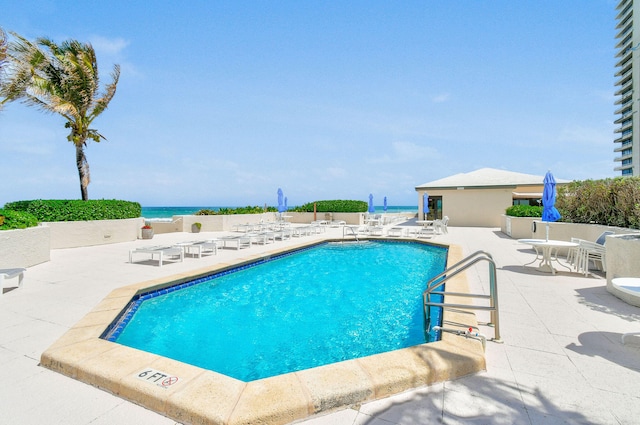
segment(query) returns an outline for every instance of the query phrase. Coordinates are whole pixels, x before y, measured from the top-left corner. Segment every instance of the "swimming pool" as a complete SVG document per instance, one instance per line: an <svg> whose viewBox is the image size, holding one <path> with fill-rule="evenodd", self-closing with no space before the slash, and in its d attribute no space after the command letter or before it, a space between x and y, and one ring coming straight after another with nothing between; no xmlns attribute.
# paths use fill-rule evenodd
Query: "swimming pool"
<svg viewBox="0 0 640 425"><path fill-rule="evenodd" d="M418 243L377 241L357 244L327 243L184 283L175 288L144 294L131 302L126 311L104 336L108 340L218 372L246 382L341 361L418 345L425 342L422 300L421 295L429 278L445 270L447 248Z"/></svg>
<svg viewBox="0 0 640 425"><path fill-rule="evenodd" d="M273 259L292 250L317 245L319 241L294 242L281 247L269 245L236 252L232 251L209 267L198 268L196 260L190 272L152 278L115 289L49 347L40 357L41 366L96 387L183 423L207 423L225 425L256 423L286 424L315 414L358 405L364 402L379 399L414 388L454 379L487 369L481 342L444 332L439 341L340 362L248 382L244 382L223 374L103 339L105 329L112 327L131 302L153 292L179 286L206 276L244 267L257 261ZM462 273L447 281L447 290L459 293L469 293L467 277ZM475 316L447 309L442 318L448 325L471 322ZM463 247L453 244L439 245L448 248L447 263L454 264L463 259ZM339 234L328 231L324 240L340 242ZM438 245L431 242L414 240L425 245Z"/></svg>

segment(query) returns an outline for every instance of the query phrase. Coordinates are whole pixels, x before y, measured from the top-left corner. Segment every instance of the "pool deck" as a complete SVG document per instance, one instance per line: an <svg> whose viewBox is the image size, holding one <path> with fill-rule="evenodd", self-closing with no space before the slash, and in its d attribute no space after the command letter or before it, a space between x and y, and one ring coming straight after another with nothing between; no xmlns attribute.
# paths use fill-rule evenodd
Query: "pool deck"
<svg viewBox="0 0 640 425"><path fill-rule="evenodd" d="M358 424L380 425L445 423L450 424L488 423L525 424L555 423L636 424L640 415L640 337L629 337L626 346L620 343L622 333L640 331L640 308L628 305L606 291L604 276L595 274L587 277L567 270L552 275L521 266L534 258L532 250L494 229L449 227L449 234L436 236L433 241L460 245L466 255L481 249L491 253L497 263L502 344L487 342L486 358L487 372L436 384L299 422L307 425ZM272 250L272 244L239 250L221 250L216 255L157 266L150 262L128 263L129 249L141 246L166 244L217 236L213 233L155 235L153 241L139 241L83 248L53 250L50 262L31 267L26 271L23 288L6 291L0 299L0 363L4 384L0 390L0 413L3 423L38 424L173 424L177 422L103 391L40 366L41 355L116 288L178 274ZM485 266L466 273L473 292L488 292L488 278ZM299 239L275 242L280 246L300 244ZM342 237L341 229L329 229L337 237ZM481 329L488 335L492 335L492 329Z"/></svg>

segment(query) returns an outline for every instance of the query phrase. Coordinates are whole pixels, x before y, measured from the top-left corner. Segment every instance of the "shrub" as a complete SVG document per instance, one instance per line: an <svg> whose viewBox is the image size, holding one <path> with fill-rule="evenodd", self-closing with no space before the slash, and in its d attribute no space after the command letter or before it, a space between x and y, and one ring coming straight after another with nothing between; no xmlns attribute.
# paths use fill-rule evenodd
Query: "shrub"
<svg viewBox="0 0 640 425"><path fill-rule="evenodd" d="M24 229L29 227L33 227L37 226L38 222L35 216L26 212L7 210L9 209L0 209L0 230L20 229Z"/></svg>
<svg viewBox="0 0 640 425"><path fill-rule="evenodd" d="M640 177L618 177L611 179L578 181L574 181L567 185L559 187L556 206L565 221L576 223L593 223L630 228L640 228Z"/></svg>
<svg viewBox="0 0 640 425"><path fill-rule="evenodd" d="M325 200L323 201L317 201L308 203L293 209L293 211L300 212L314 212L314 204L316 204L316 212L366 212L368 209L368 205L366 201L348 200Z"/></svg>
<svg viewBox="0 0 640 425"><path fill-rule="evenodd" d="M505 214L508 216L519 217L542 217L542 207L540 206L518 205L515 205L508 208L507 209Z"/></svg>
<svg viewBox="0 0 640 425"><path fill-rule="evenodd" d="M248 207L228 208L220 208L219 210L203 209L196 212L195 215L222 215L245 214L259 214L265 212L277 212L277 209L273 207L266 207L266 208L259 206L246 206Z"/></svg>
<svg viewBox="0 0 640 425"><path fill-rule="evenodd" d="M7 203L4 208L9 210L25 212L32 214L39 222L74 221L83 221L136 218L141 216L141 207L139 203L135 202L116 200L33 200L29 201L22 201Z"/></svg>

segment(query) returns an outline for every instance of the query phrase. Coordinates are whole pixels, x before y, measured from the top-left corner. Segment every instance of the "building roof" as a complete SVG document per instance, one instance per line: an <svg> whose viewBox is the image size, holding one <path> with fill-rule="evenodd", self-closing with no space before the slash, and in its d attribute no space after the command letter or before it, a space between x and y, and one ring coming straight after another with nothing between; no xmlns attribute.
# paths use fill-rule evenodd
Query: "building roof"
<svg viewBox="0 0 640 425"><path fill-rule="evenodd" d="M490 168L483 168L467 173L462 173L416 186L415 190L439 188L469 188L474 187L478 188L495 187L506 187L542 185L544 176L533 175L514 172ZM569 183L569 181L556 178L556 182L561 184L565 183Z"/></svg>

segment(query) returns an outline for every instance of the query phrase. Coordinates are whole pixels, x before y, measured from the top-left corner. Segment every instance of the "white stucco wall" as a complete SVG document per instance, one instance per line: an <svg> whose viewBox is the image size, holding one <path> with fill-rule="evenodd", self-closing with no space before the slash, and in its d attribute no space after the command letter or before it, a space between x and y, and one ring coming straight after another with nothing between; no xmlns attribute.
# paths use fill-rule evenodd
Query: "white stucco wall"
<svg viewBox="0 0 640 425"><path fill-rule="evenodd" d="M24 268L45 262L50 261L50 228L46 226L31 227L33 228L0 231L0 268Z"/></svg>
<svg viewBox="0 0 640 425"><path fill-rule="evenodd" d="M506 209L512 205L514 188L488 189L466 189L428 190L429 197L442 196L442 216L449 216L449 226L462 227L500 227L501 223L501 215L505 213ZM422 216L422 193L418 193L418 203L420 211L419 216Z"/></svg>
<svg viewBox="0 0 640 425"><path fill-rule="evenodd" d="M110 220L79 221L67 222L48 222L42 224L49 227L51 232L51 249L66 248L107 244L136 240L139 236L141 227L144 225L144 218L131 218L133 219Z"/></svg>

